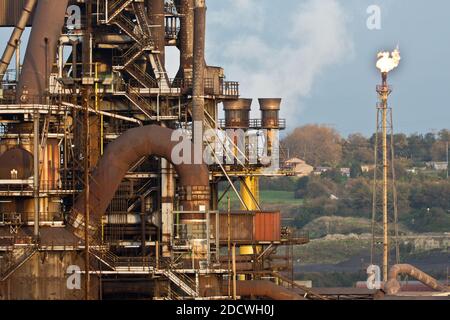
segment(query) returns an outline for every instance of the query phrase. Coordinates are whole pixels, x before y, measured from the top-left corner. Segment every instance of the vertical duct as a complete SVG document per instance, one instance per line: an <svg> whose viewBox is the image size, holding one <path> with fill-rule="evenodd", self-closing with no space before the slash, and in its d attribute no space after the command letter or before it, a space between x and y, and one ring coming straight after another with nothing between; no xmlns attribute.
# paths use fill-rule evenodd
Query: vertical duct
<svg viewBox="0 0 450 320"><path fill-rule="evenodd" d="M169 161L165 159L161 159L161 207L162 229L162 253L164 257L171 257L170 247L169 246L172 235L173 229L172 227L174 223L174 214L173 214L175 195L175 179L174 177L175 171L173 167Z"/></svg>
<svg viewBox="0 0 450 320"><path fill-rule="evenodd" d="M21 16L14 29L8 42L5 50L0 61L0 82L3 78L11 61L13 54L20 42L21 37L25 29L37 0L27 0L23 8Z"/></svg>
<svg viewBox="0 0 450 320"><path fill-rule="evenodd" d="M157 50L161 53L159 55L160 57L161 63L164 67L165 63L165 19L164 0L147 0L147 6L149 22L151 26L152 35L156 45Z"/></svg>
<svg viewBox="0 0 450 320"><path fill-rule="evenodd" d="M193 66L194 52L193 54L194 32L194 6L195 0L175 0L177 11L180 15L180 29L178 37L178 42L177 46L180 52L180 67L176 77L177 79L188 78L192 78Z"/></svg>
<svg viewBox="0 0 450 320"><path fill-rule="evenodd" d="M205 45L206 23L206 11L205 0L195 0L194 19L194 59L193 82L193 94L192 120L194 124L194 130L193 134L194 138L194 144L197 142L202 144L202 128L204 119L205 99L204 81L205 65Z"/></svg>
<svg viewBox="0 0 450 320"><path fill-rule="evenodd" d="M282 99L276 98L272 99L259 99L262 121L261 128L267 130L266 142L267 146L267 156L271 158L271 162L275 161L279 161L279 142L278 138L280 126L279 115Z"/></svg>
<svg viewBox="0 0 450 320"><path fill-rule="evenodd" d="M250 125L250 115L251 107L253 99L246 99L242 98L237 100L229 100L223 102L225 114L225 129L239 129L248 130Z"/></svg>
<svg viewBox="0 0 450 320"><path fill-rule="evenodd" d="M16 96L18 102L27 103L32 99L36 100L36 97L41 98L45 93L48 76L51 72L52 65L55 59L58 42L64 23L68 0L40 0L37 5L33 21L33 25L25 56Z"/></svg>

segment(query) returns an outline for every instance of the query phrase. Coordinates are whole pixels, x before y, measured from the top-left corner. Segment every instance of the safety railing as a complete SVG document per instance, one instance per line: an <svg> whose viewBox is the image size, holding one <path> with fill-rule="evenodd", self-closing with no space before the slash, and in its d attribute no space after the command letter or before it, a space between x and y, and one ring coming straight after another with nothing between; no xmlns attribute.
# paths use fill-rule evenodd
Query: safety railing
<svg viewBox="0 0 450 320"><path fill-rule="evenodd" d="M250 119L248 128L253 129L263 129L263 124L261 119ZM278 119L277 123L274 123L274 127L277 127L277 129L282 130L286 129L286 119ZM221 128L226 128L226 120L224 119L219 119L218 124L220 129Z"/></svg>

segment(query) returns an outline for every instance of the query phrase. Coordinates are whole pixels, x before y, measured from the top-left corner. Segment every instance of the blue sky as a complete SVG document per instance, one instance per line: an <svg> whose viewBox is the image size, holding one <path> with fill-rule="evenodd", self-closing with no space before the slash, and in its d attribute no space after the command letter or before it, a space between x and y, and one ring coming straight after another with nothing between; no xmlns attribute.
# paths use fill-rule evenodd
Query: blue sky
<svg viewBox="0 0 450 320"><path fill-rule="evenodd" d="M390 102L394 110L395 130L407 133L420 132L450 128L450 24L450 1L446 0L267 0L207 0L208 11L207 64L225 67L227 79L241 81L241 96L250 98L267 97L284 97L282 116L287 118L289 129L308 123L317 123L331 125L344 135L354 132L359 132L368 135L374 131L377 96L374 88L380 81L375 65L376 53L381 50L392 50L399 44L402 56L400 67L391 74L389 80L394 89ZM366 11L369 5L378 5L381 9L381 30L369 30L366 25L369 15ZM168 61L174 63L169 70L176 70L177 54L172 49L168 53ZM0 33L2 51L9 33L2 29ZM253 107L256 117L258 105L255 100Z"/></svg>
<svg viewBox="0 0 450 320"><path fill-rule="evenodd" d="M399 68L390 75L390 82L394 89L390 101L394 111L395 130L410 133L450 128L450 18L450 1L442 0L285 0L281 1L259 0L209 0L208 5L208 63L224 65L229 79L238 79L242 84L242 95L252 97L278 95L285 98L283 114L291 127L308 123L320 123L332 125L344 135L352 132L373 133L375 126L375 106L377 99L375 87L380 81L375 65L376 53L381 50L392 50L399 44L403 59ZM370 31L366 26L368 6L374 4L381 8L381 30ZM259 53L271 55L268 59L258 59ZM253 70L259 73L259 77L246 76ZM310 49L316 51L317 55L304 54ZM286 51L292 50L297 56L291 57ZM284 88L279 88L276 83L286 84ZM317 39L308 39L312 34ZM225 51L232 46L232 51ZM256 80L258 85L251 85Z"/></svg>

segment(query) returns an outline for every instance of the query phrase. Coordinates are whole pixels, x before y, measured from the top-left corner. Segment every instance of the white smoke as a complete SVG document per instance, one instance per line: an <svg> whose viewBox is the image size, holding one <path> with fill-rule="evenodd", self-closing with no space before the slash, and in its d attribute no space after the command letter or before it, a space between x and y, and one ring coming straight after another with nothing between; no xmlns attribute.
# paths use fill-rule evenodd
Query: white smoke
<svg viewBox="0 0 450 320"><path fill-rule="evenodd" d="M283 4L285 17L272 14L273 7L279 5L271 1L243 0L223 0L226 4L226 12L216 16L211 10L208 10L211 27L216 29L222 26L226 30L212 30L213 37L208 37L208 53L216 63L224 67L229 80L238 80L241 84L241 96L246 97L280 97L284 98L283 109L283 116L290 117L291 125L296 124L291 117L298 116L303 107L301 98L309 95L318 77L325 72L327 67L341 62L353 55L353 42L347 26L347 18L339 0L317 0L295 1L293 5ZM234 37L227 41L220 40L220 36L233 30ZM268 35L274 26L280 31L278 37L273 38L273 33Z"/></svg>

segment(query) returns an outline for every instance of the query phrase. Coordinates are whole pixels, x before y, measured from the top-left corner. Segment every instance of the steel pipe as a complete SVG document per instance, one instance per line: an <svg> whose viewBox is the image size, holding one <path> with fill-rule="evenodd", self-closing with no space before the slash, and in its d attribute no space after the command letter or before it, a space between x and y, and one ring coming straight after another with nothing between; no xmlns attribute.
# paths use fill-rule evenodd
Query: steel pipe
<svg viewBox="0 0 450 320"><path fill-rule="evenodd" d="M22 13L11 35L4 52L0 61L0 81L3 80L5 74L13 56L17 46L18 46L23 33L30 18L32 12L36 4L37 0L27 0L23 8Z"/></svg>
<svg viewBox="0 0 450 320"><path fill-rule="evenodd" d="M385 285L385 290L388 295L394 295L398 293L401 289L401 285L397 278L401 274L406 274L412 277L421 282L432 289L439 291L445 292L449 291L448 287L441 284L435 279L422 271L411 265L407 264L398 264L391 267L389 271L389 279Z"/></svg>
<svg viewBox="0 0 450 320"><path fill-rule="evenodd" d="M177 11L180 15L180 29L178 37L178 42L177 46L180 52L180 67L178 72L176 78L192 78L193 68L193 59L194 55L193 51L194 35L194 10L195 0L175 0Z"/></svg>
<svg viewBox="0 0 450 320"><path fill-rule="evenodd" d="M274 300L304 300L304 298L298 294L281 286L279 286L272 282L267 280L253 280L249 281L236 281L236 295L243 297L249 297L253 296L257 297L268 298ZM225 285L223 292L224 296L228 294L228 285Z"/></svg>
<svg viewBox="0 0 450 320"><path fill-rule="evenodd" d="M89 205L90 211L89 232L92 238L100 225L101 219L120 184L131 166L143 157L153 155L173 162L172 155L173 149L179 142L172 141L173 130L154 125L130 129L117 139L109 144L104 154L100 160L90 180L90 197ZM179 177L180 195L180 203L185 211L199 211L202 206L209 207L209 173L207 165L186 164L173 165ZM75 203L69 218L69 224L77 236L84 237L84 198L82 194Z"/></svg>

